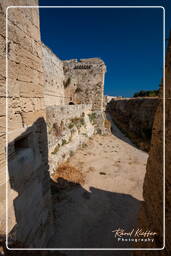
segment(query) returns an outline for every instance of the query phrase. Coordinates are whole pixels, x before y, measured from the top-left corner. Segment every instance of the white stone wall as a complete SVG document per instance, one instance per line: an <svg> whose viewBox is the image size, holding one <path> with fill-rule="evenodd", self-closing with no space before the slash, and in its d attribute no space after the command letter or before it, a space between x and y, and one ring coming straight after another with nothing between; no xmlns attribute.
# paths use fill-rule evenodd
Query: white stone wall
<svg viewBox="0 0 171 256"><path fill-rule="evenodd" d="M56 169L59 164L65 161L69 158L71 153L75 152L77 148L87 141L89 137L93 136L94 130L94 126L90 121L89 116L91 113L92 105L83 105L78 105L52 106L47 108L47 118L48 136L49 154L49 158L50 172L52 172Z"/></svg>

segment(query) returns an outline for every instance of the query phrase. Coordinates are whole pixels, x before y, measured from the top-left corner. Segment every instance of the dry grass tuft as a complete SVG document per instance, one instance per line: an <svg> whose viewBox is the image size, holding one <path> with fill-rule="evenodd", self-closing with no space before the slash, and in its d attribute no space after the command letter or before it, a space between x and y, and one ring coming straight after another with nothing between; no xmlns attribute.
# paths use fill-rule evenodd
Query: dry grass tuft
<svg viewBox="0 0 171 256"><path fill-rule="evenodd" d="M84 184L85 178L83 174L82 172L81 174L81 171L73 166L72 166L67 162L62 164L56 169L56 172L52 175L52 179L56 182L58 182L58 178L61 178L69 182L80 184Z"/></svg>

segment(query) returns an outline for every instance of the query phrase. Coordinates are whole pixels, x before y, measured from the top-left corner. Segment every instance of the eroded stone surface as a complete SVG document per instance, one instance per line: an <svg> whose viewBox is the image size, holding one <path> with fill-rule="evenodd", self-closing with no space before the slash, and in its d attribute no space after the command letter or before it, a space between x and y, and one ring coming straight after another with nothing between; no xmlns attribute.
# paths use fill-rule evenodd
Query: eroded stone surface
<svg viewBox="0 0 171 256"><path fill-rule="evenodd" d="M159 99L157 97L155 98L141 98L119 99L115 98L111 100L110 101L107 105L107 110L110 114L115 122L118 126L133 142L139 146L142 150L149 151L150 147L151 138L152 132L152 128L155 114L157 107L159 103Z"/></svg>
<svg viewBox="0 0 171 256"><path fill-rule="evenodd" d="M64 80L63 63L48 47L43 44L42 43L43 59L43 66L44 72L45 86L44 90L45 100L45 105L48 106L64 105L64 100L65 102L64 95Z"/></svg>
<svg viewBox="0 0 171 256"><path fill-rule="evenodd" d="M162 92L163 88L161 86L160 95L160 101L155 117L153 128L152 140L151 144L150 153L147 165L147 169L145 177L144 186L144 205L140 211L139 221L138 225L149 228L153 230L157 231L158 235L155 243L148 246L159 248L164 247L163 224L163 181L164 177L163 172L163 107ZM165 249L162 251L151 251L137 252L133 255L151 255L165 255L170 255L171 253L170 238L171 240L170 230L171 226L170 215L170 185L171 179L170 170L171 164L170 159L171 139L170 141L171 113L171 99L170 101L171 82L171 36L168 46L166 58L166 92L165 90L166 98L166 127L165 131L166 135L166 164L165 162L166 170L166 211L166 240ZM142 244L137 245L142 247Z"/></svg>
<svg viewBox="0 0 171 256"><path fill-rule="evenodd" d="M54 161L61 161L67 158L72 150L76 150L79 144L84 142L93 134L94 130L99 132L98 127L105 125L107 129L111 128L109 123L102 116L103 102L104 75L106 70L104 62L97 58L84 59L79 61L75 60L61 61L48 49L41 44L40 37L38 9L9 9L9 24L8 67L9 71L8 80L8 113L9 147L8 151L9 157L8 161L9 165L9 231L13 231L14 237L30 247L45 247L52 234L51 225L52 221L51 202L49 187L48 158L48 146L51 154L56 155L59 144L62 149L58 158L54 157ZM159 236L154 246L162 248L162 160L162 99L160 101L154 121L152 141L144 187L144 206L141 211L140 224L158 232ZM5 127L5 54L5 10L8 5L23 5L23 0L2 0L0 6L0 24L1 28L0 35L0 105L1 109L0 120L0 162L1 166L0 173L0 208L1 214L0 231L5 233ZM166 134L170 139L170 111L171 107L170 100L170 83L171 79L170 60L170 47L166 63ZM167 208L166 214L167 220L167 227L170 227L170 213L168 209L170 205L170 174L166 178L166 189L168 193L166 198ZM166 166L170 168L170 140L166 141ZM170 255L169 235L166 241L166 248L165 255ZM27 0L25 5L38 5L36 0ZM70 104L80 104L76 106L65 106L62 111L59 105ZM124 186L127 182L126 177L122 181ZM107 190L108 181L103 188ZM75 130L72 135L71 129ZM88 104L92 104L92 109ZM73 140L72 136L78 140Z"/></svg>
<svg viewBox="0 0 171 256"><path fill-rule="evenodd" d="M44 90L43 91L44 79L42 65L42 50L40 38L39 15L37 8L10 8L8 11L9 22L8 23L8 70L8 93L7 97L8 105L8 170L8 220L8 232L10 236L9 240L20 241L26 247L45 247L52 233L52 217L48 167L47 132L45 119ZM0 13L1 17L0 21L1 33L0 39L1 41L0 54L1 58L0 73L0 91L1 95L0 106L1 110L0 119L0 161L1 165L0 174L1 181L0 186L0 209L1 213L0 230L1 235L5 233L5 189L6 185L5 164L5 133L6 129L5 92L6 81L5 72L5 55L6 51L5 42L5 15L6 7L10 5L23 5L23 1L3 0L0 4ZM25 5L39 5L37 0L25 1Z"/></svg>
<svg viewBox="0 0 171 256"><path fill-rule="evenodd" d="M88 59L81 59L80 61L76 60L68 60L64 61L64 68L65 82L64 80L65 96L66 98L65 101L67 105L71 101L75 104L92 104L93 110L102 110L103 108L104 81L104 76L106 69L104 62L98 58L92 58Z"/></svg>

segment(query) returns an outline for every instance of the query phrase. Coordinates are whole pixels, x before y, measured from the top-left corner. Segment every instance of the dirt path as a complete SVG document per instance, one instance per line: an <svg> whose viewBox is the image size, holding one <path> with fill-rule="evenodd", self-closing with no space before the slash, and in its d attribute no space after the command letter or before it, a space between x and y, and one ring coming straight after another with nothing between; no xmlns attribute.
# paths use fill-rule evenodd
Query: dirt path
<svg viewBox="0 0 171 256"><path fill-rule="evenodd" d="M56 220L55 235L51 242L50 246L61 248L105 248L130 247L131 243L122 242L118 242L111 231L120 228L125 229L130 232L135 225L137 214L142 199L142 189L146 163L148 154L138 149L113 125L113 134L105 136L95 135L84 148L77 151L71 158L69 163L78 168L85 174L85 183L68 190L62 192L61 197L62 199L54 203ZM66 255L130 255L130 252L116 252L94 252L86 254L86 252L66 252Z"/></svg>

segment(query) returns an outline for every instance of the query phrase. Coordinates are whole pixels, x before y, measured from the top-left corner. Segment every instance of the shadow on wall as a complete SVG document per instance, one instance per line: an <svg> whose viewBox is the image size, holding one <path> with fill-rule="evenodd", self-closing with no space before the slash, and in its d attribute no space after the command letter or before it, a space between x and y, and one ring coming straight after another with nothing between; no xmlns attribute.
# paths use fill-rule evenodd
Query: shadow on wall
<svg viewBox="0 0 171 256"><path fill-rule="evenodd" d="M149 152L151 140L153 123L156 110L159 103L159 98L148 98L143 97L145 98L134 98L119 100L111 100L108 104L107 102L106 110L110 114L112 119L126 136L129 137L132 142L137 145L138 148L146 152Z"/></svg>
<svg viewBox="0 0 171 256"><path fill-rule="evenodd" d="M129 195L111 192L98 189L91 187L89 192L84 189L81 184L76 184L68 180L58 178L57 182L50 180L48 169L48 151L46 121L40 117L32 126L27 129L19 136L9 143L8 148L9 182L11 189L9 189L9 206L14 209L14 215L9 208L9 227L13 227L9 235L9 240L8 246L12 248L24 248L28 247L39 248L94 248L103 248L132 247L131 244L126 242L121 244L116 241L112 232L113 229L121 228L129 230L135 227L137 215L141 202ZM5 255L20 255L20 252L11 252L7 249ZM53 251L44 253L40 251L40 255L53 255ZM54 255L66 255L56 251ZM53 236L51 229L53 225L55 232ZM53 210L54 215L52 220L51 210ZM17 196L14 196L12 192L17 192ZM52 197L53 209L51 202Z"/></svg>
<svg viewBox="0 0 171 256"><path fill-rule="evenodd" d="M111 122L111 133L118 138L123 141L131 145L131 146L135 146L133 147L138 148L126 135L125 136L123 132L122 134L122 132L117 126L113 120L110 114L110 112L106 111L106 119Z"/></svg>
<svg viewBox="0 0 171 256"><path fill-rule="evenodd" d="M26 129L25 131L8 144L8 165L9 179L8 200L8 226L10 231L8 245L11 248L10 241L18 241L24 244L24 247L45 247L45 244L51 231L50 223L51 219L50 210L50 179L48 169L48 151L47 134L46 123L43 117L41 117L34 122L32 126Z"/></svg>
<svg viewBox="0 0 171 256"><path fill-rule="evenodd" d="M36 250L18 250L18 251L14 249L15 250L8 250L5 245L5 235L0 235L0 256L24 256L50 256L67 256L66 254L60 251L54 251ZM13 249L14 247L19 248L23 248L23 244L18 242L17 241L14 245L13 243Z"/></svg>

